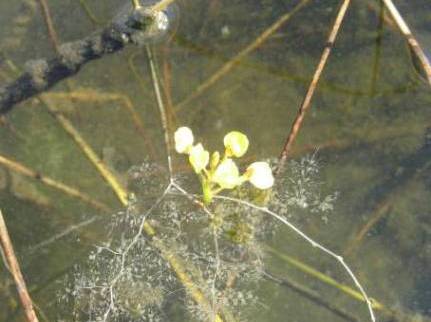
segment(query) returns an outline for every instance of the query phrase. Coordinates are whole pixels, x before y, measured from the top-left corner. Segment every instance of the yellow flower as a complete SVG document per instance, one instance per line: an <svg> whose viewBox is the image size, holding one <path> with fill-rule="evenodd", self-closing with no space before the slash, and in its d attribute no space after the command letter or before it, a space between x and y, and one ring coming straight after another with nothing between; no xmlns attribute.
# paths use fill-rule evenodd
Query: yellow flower
<svg viewBox="0 0 431 322"><path fill-rule="evenodd" d="M267 189L273 186L274 183L274 179L271 168L267 162L254 162L248 167L246 171L245 176L254 186L260 189Z"/></svg>
<svg viewBox="0 0 431 322"><path fill-rule="evenodd" d="M183 153L187 154L191 151L190 150L192 147L194 140L193 134L190 128L186 127L179 127L174 134L175 148L178 153Z"/></svg>
<svg viewBox="0 0 431 322"><path fill-rule="evenodd" d="M241 183L239 175L239 171L236 165L232 159L227 158L218 165L211 178L211 181L217 183L221 188L226 189L231 189L235 187Z"/></svg>
<svg viewBox="0 0 431 322"><path fill-rule="evenodd" d="M205 150L200 142L196 145L191 147L190 151L189 152L189 161L190 163L193 167L196 173L200 173L203 169L205 169L209 162L209 152Z"/></svg>
<svg viewBox="0 0 431 322"><path fill-rule="evenodd" d="M233 131L224 136L224 145L226 149L226 156L231 157L231 156L240 157L244 155L248 149L249 143L247 136L240 132L236 131Z"/></svg>

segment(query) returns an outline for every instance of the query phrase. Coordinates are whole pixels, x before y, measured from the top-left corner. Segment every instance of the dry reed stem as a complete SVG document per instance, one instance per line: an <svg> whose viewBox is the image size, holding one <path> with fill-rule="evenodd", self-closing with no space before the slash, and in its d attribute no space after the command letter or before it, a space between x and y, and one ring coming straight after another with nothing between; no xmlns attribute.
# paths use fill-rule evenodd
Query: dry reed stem
<svg viewBox="0 0 431 322"><path fill-rule="evenodd" d="M165 83L163 87L166 99L167 99L166 113L168 116L168 125L172 125L176 123L176 116L173 109L172 100L170 94L170 78L166 78L170 76L170 71L166 71L164 66ZM143 78L139 73L135 63L136 57L141 53L135 53L129 56L128 63L129 67L144 92L147 88L145 82Z"/></svg>
<svg viewBox="0 0 431 322"><path fill-rule="evenodd" d="M428 83L431 87L431 66L429 61L418 41L415 38L406 22L404 20L394 4L393 4L392 0L382 0L397 25L399 29L406 39L412 52L415 54L419 61L425 74Z"/></svg>
<svg viewBox="0 0 431 322"><path fill-rule="evenodd" d="M51 16L48 4L46 0L37 0L40 6L41 11L46 25L49 37L51 43L53 48L58 55L59 52L59 42L57 34L55 30L53 22Z"/></svg>
<svg viewBox="0 0 431 322"><path fill-rule="evenodd" d="M80 148L84 154L95 167L109 185L113 190L122 204L127 205L128 203L128 194L125 189L115 175L110 171L108 167L96 153L81 135L78 130L74 127L70 121L54 108L47 106L49 111L60 124L63 128L72 138L75 142Z"/></svg>
<svg viewBox="0 0 431 322"><path fill-rule="evenodd" d="M4 218L2 213L0 209L0 245L6 261L5 264L12 275L16 285L17 291L24 309L25 315L28 322L38 322L38 319L34 310L32 301L27 289L26 284L19 266L19 264L14 252L13 248L4 219Z"/></svg>
<svg viewBox="0 0 431 322"><path fill-rule="evenodd" d="M175 106L175 110L179 110L186 105L199 96L217 82L221 78L231 71L234 67L240 63L243 58L260 47L270 36L280 28L294 15L307 4L311 0L303 0L295 6L291 11L287 13L282 16L255 39L255 40L242 50L235 56L227 62L206 80L199 85L191 94L182 101Z"/></svg>
<svg viewBox="0 0 431 322"><path fill-rule="evenodd" d="M159 78L156 66L153 52L149 45L146 46L146 51L149 63L151 73L151 77L154 91L160 115L163 130L166 149L169 174L170 181L172 180L173 174L171 155L172 150L171 146L169 130L168 116L166 112L166 108L163 101L159 83Z"/></svg>
<svg viewBox="0 0 431 322"><path fill-rule="evenodd" d="M288 136L279 159L280 161L276 172L278 175L283 168L289 155L291 149L294 141L296 138L299 132L306 113L310 107L312 98L317 87L317 85L321 76L333 47L340 28L348 8L350 4L350 0L344 0L339 10L333 26L328 37L328 38L321 57L305 96Z"/></svg>
<svg viewBox="0 0 431 322"><path fill-rule="evenodd" d="M170 47L167 43L163 47L162 52L163 80L162 89L163 87L164 96L166 100L166 110L168 117L168 126L170 133L173 133L173 129L176 128L177 121L177 117L175 112L173 108L172 93L172 78L171 65L169 59Z"/></svg>
<svg viewBox="0 0 431 322"><path fill-rule="evenodd" d="M137 131L142 135L145 144L149 152L150 156L154 159L156 154L156 150L152 142L149 138L149 136L146 132L144 123L141 117L130 99L127 95L117 93L105 92L99 92L95 90L86 89L75 90L71 92L55 92L43 94L48 98L60 99L64 99L101 102L108 101L120 101L130 114L133 122Z"/></svg>
<svg viewBox="0 0 431 322"><path fill-rule="evenodd" d="M0 164L13 171L20 174L34 179L39 181L44 184L50 187L60 191L72 197L75 197L97 209L107 212L111 209L106 205L92 198L86 194L82 192L77 189L67 185L55 180L29 168L18 162L12 160L4 156L0 155Z"/></svg>

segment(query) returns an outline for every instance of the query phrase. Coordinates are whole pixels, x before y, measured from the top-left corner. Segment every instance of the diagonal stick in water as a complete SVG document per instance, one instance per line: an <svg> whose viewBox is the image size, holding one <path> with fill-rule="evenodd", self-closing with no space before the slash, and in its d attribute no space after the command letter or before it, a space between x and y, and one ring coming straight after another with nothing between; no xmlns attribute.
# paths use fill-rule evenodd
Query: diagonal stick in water
<svg viewBox="0 0 431 322"><path fill-rule="evenodd" d="M278 175L283 168L289 155L292 145L298 134L307 111L310 107L312 98L317 87L317 85L325 67L328 59L333 47L340 28L348 8L350 4L350 0L344 0L341 6L329 35L321 57L316 69L303 101L298 112L286 141L279 159L280 161L276 172Z"/></svg>
<svg viewBox="0 0 431 322"><path fill-rule="evenodd" d="M5 157L5 156L0 155L0 165L5 167L14 172L18 173L27 177L30 177L39 181L45 185L60 191L72 197L75 197L97 209L107 212L111 211L109 207L103 203L92 198L88 195L84 193L73 187L67 185L61 182L55 180L40 173L29 168L18 162Z"/></svg>
<svg viewBox="0 0 431 322"><path fill-rule="evenodd" d="M186 105L206 91L220 79L233 69L237 65L238 65L243 58L261 46L269 37L286 23L294 15L307 4L311 0L303 0L295 6L293 10L287 13L282 16L261 34L251 43L247 47L242 50L235 56L227 62L220 68L211 76L197 87L193 93L192 93L182 101L175 106L175 109L178 110Z"/></svg>
<svg viewBox="0 0 431 322"><path fill-rule="evenodd" d="M431 86L431 65L428 59L419 43L413 35L409 27L391 0L382 0L403 35L406 39L408 43L410 49L420 62L422 70L425 74L426 79L428 84Z"/></svg>
<svg viewBox="0 0 431 322"><path fill-rule="evenodd" d="M112 92L100 92L96 90L88 89L79 89L69 92L52 92L43 94L43 98L63 99L88 101L92 102L119 101L127 110L131 117L133 122L136 129L141 135L143 138L149 154L152 159L155 159L156 150L145 128L144 122L135 107L128 95Z"/></svg>
<svg viewBox="0 0 431 322"><path fill-rule="evenodd" d="M148 58L150 68L154 91L161 119L163 129L167 155L168 168L169 172L170 181L172 181L173 175L171 155L171 150L172 152L170 141L168 120L165 106L162 97L159 83L159 79L154 59L154 55L152 50L148 44L146 50Z"/></svg>
<svg viewBox="0 0 431 322"><path fill-rule="evenodd" d="M53 47L57 54L59 54L59 41L51 16L48 4L46 0L37 0L40 6L41 10L47 29L50 41Z"/></svg>
<svg viewBox="0 0 431 322"><path fill-rule="evenodd" d="M26 284L24 279L17 259L14 252L13 248L2 212L0 211L0 244L2 252L6 261L5 264L7 268L8 268L14 279L21 302L23 306L26 317L28 322L38 322L38 319L35 313L32 301L27 289Z"/></svg>

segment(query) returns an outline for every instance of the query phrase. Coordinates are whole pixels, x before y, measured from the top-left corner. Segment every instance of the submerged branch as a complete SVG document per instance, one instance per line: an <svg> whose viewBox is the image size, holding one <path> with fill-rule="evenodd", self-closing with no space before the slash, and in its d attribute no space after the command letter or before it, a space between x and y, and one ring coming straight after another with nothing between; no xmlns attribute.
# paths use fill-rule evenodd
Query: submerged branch
<svg viewBox="0 0 431 322"><path fill-rule="evenodd" d="M86 64L91 61L102 57L107 54L115 53L121 50L129 43L134 43L134 35L143 31L142 28L147 28L151 24L143 23L153 18L147 10L134 10L127 18L125 23L113 22L107 27L100 31L90 35L80 40L69 42L59 46L57 57L50 59L41 59L32 61L28 63L27 71L22 74L14 81L0 88L0 114L6 113L12 109L14 105L42 92L49 89L59 82L75 74Z"/></svg>
<svg viewBox="0 0 431 322"><path fill-rule="evenodd" d="M32 178L39 181L45 185L55 189L64 193L69 196L77 198L86 203L92 206L97 209L107 212L111 211L109 207L103 203L96 200L92 198L88 195L84 193L73 187L67 185L61 182L55 180L29 168L18 162L5 157L5 156L0 155L0 166L3 166L16 173L18 173L24 176Z"/></svg>
<svg viewBox="0 0 431 322"><path fill-rule="evenodd" d="M413 55L416 59L419 66L418 70L421 75L426 81L431 86L431 64L428 58L417 40L412 33L409 27L397 9L397 8L391 0L382 0L386 8L387 8L399 29L405 38L408 44L409 48Z"/></svg>
<svg viewBox="0 0 431 322"><path fill-rule="evenodd" d="M307 111L310 108L312 99L323 71L330 55L347 10L350 4L350 0L344 0L338 12L337 16L330 32L325 46L318 64L316 68L312 79L298 112L286 141L279 159L280 161L277 171L277 175L281 171L285 164L293 144L298 134Z"/></svg>
<svg viewBox="0 0 431 322"><path fill-rule="evenodd" d="M12 275L14 279L20 299L24 309L27 321L30 322L38 322L38 319L34 310L34 306L31 299L29 294L17 259L14 252L13 248L3 216L0 210L0 248L4 257L6 266Z"/></svg>

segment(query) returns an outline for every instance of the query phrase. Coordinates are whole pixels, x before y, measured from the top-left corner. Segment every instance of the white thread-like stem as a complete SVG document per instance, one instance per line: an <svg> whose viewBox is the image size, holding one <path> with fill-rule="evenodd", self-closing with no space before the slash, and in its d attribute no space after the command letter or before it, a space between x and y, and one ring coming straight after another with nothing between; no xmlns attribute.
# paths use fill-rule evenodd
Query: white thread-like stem
<svg viewBox="0 0 431 322"><path fill-rule="evenodd" d="M224 196L214 196L214 199L218 199L225 200L240 204L260 211L270 215L287 226L313 246L319 249L330 256L336 259L340 263L351 278L355 285L362 295L367 305L370 316L372 322L376 322L375 314L372 307L372 303L370 299L362 286L349 266L347 265L342 256L339 255L330 250L307 235L298 228L283 217L265 207L261 207L249 202L245 201L235 198Z"/></svg>

